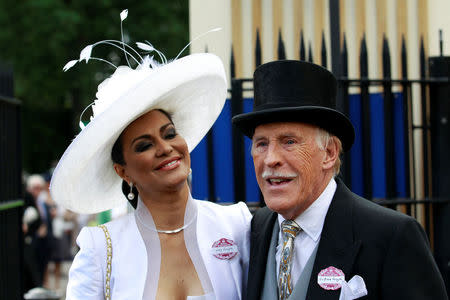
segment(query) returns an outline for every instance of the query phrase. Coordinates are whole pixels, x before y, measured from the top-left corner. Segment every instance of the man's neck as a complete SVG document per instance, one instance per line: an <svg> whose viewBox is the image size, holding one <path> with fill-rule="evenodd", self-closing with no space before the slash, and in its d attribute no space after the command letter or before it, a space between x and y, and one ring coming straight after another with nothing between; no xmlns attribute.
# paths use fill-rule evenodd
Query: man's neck
<svg viewBox="0 0 450 300"><path fill-rule="evenodd" d="M303 206L299 207L296 211L287 212L286 214L281 214L285 219L290 220L294 220L310 207L323 193L333 177L334 177L334 173L326 173L322 178L319 185L317 185L313 192L311 198L306 201L305 201Z"/></svg>

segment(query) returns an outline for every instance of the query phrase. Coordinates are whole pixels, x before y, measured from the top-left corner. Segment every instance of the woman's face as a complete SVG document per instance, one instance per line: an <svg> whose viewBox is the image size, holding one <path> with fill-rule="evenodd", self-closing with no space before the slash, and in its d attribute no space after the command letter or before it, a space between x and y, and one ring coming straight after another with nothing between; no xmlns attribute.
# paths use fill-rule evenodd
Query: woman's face
<svg viewBox="0 0 450 300"><path fill-rule="evenodd" d="M178 135L172 122L161 112L157 110L153 110L138 118L125 129L122 134L122 146L125 165L114 164L114 168L119 175L128 182L132 182L137 188L141 195L149 195L156 192L173 191L180 189L186 182L190 168L190 158L187 145L183 137Z"/></svg>

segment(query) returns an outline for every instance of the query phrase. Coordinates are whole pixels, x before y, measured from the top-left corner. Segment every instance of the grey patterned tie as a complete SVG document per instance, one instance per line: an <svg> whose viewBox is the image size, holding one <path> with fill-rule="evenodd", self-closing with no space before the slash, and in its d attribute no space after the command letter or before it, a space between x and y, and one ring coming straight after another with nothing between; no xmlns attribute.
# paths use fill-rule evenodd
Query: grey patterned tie
<svg viewBox="0 0 450 300"><path fill-rule="evenodd" d="M294 248L294 239L301 230L300 226L294 221L290 220L284 220L281 225L282 235L284 241L280 259L279 278L278 282L279 294L279 299L282 300L288 299L288 298L292 292L292 284L291 273L292 259Z"/></svg>

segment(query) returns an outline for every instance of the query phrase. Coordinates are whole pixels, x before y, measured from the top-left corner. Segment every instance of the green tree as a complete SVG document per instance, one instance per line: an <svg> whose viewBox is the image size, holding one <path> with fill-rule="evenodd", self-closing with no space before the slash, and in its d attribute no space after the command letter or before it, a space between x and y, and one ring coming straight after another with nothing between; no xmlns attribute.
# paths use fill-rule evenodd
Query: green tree
<svg viewBox="0 0 450 300"><path fill-rule="evenodd" d="M144 1L80 0L1 0L0 6L0 60L11 65L14 71L15 97L22 101L22 129L23 163L24 169L29 172L41 172L49 168L52 161L59 158L72 139L78 132L78 119L83 109L95 99L97 85L114 71L107 64L93 61L88 64L80 63L64 74L62 68L69 60L77 59L81 50L87 45L101 40L110 39L121 40L119 14L124 8L129 10L128 18L123 23L124 33L130 45L138 41L149 41L169 58L173 58L188 42L188 1L184 0L159 1L153 0ZM93 52L94 56L112 60L117 64L127 64L122 53L108 46L97 46Z"/></svg>

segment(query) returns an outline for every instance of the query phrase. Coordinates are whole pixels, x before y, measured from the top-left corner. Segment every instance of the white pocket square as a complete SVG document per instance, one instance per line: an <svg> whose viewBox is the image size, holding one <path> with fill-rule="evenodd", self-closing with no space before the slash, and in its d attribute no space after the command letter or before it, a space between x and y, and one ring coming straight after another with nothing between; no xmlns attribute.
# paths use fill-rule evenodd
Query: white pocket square
<svg viewBox="0 0 450 300"><path fill-rule="evenodd" d="M365 283L362 277L358 275L354 275L347 283L345 280L341 282L341 291L339 300L350 300L357 299L364 296L368 294Z"/></svg>

